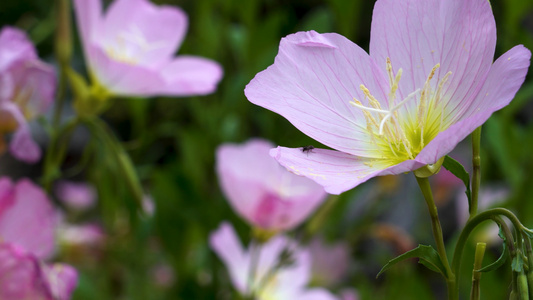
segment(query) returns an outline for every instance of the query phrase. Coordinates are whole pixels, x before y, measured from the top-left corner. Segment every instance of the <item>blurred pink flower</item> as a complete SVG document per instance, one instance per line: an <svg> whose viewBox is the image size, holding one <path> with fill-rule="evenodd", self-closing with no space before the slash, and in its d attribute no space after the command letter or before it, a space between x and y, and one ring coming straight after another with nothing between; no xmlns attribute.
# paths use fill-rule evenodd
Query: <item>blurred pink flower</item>
<svg viewBox="0 0 533 300"><path fill-rule="evenodd" d="M509 104L525 78L532 53L520 44L504 54L493 64L496 41L496 28L489 0L378 0L374 7L369 54L344 37L333 33L320 34L313 31L293 34L281 40L279 52L273 65L258 74L246 87L245 94L250 101L282 115L301 131L334 150L316 149L311 153L303 153L298 149L279 147L270 154L291 172L311 178L325 187L326 191L333 194L342 193L375 176L403 173L436 163L470 133L485 122L493 112Z"/></svg>
<svg viewBox="0 0 533 300"><path fill-rule="evenodd" d="M55 211L48 198L41 188L37 186L27 179L21 179L15 184L7 176L0 179L0 242L6 242L18 245L39 258L44 259L50 258L53 254L55 245L54 234L56 219Z"/></svg>
<svg viewBox="0 0 533 300"><path fill-rule="evenodd" d="M60 227L58 231L58 238L61 244L78 247L86 247L95 246L100 244L104 242L106 236L105 235L102 228L98 225L94 224L72 225L74 224L63 223Z"/></svg>
<svg viewBox="0 0 533 300"><path fill-rule="evenodd" d="M210 235L210 245L227 267L232 282L237 291L243 295L249 294L249 288L253 286L258 300L274 299L285 300L299 299L318 300L332 300L336 299L331 293L324 289L318 288L306 288L310 278L310 272L311 264L309 252L297 247L294 243L283 236L276 236L261 246L258 260L256 273L252 283L250 277L251 252L243 249L236 233L231 225L223 222L218 229ZM277 264L284 249L289 249L294 263L280 268L269 278L265 279L268 274Z"/></svg>
<svg viewBox="0 0 533 300"><path fill-rule="evenodd" d="M350 255L348 245L341 242L334 244L326 244L324 240L320 237L315 237L308 246L312 260L312 281L318 285L323 286L332 287L340 283L346 274L350 265Z"/></svg>
<svg viewBox="0 0 533 300"><path fill-rule="evenodd" d="M268 230L288 230L298 225L306 218L325 200L326 194L321 186L308 179L292 174L279 165L268 153L273 146L269 141L254 139L241 145L229 144L224 144L218 147L216 155L216 165L217 173L221 187L234 210L252 225Z"/></svg>
<svg viewBox="0 0 533 300"><path fill-rule="evenodd" d="M16 158L29 163L33 163L39 160L41 156L41 150L32 138L28 121L46 112L53 103L56 85L55 73L52 67L39 60L35 48L24 32L18 29L10 27L4 27L0 32L0 153L5 152L7 147L2 136L7 133L14 132L9 148L12 155Z"/></svg>
<svg viewBox="0 0 533 300"><path fill-rule="evenodd" d="M65 204L69 207L78 210L84 210L92 207L95 203L97 197L95 188L90 184L82 182L76 182L64 180L58 182L55 191L58 198Z"/></svg>
<svg viewBox="0 0 533 300"><path fill-rule="evenodd" d="M72 267L61 264L44 265L41 261L43 259L50 258L54 250L54 227L56 223L56 213L44 192L37 186L28 180L22 179L15 184L8 178L0 178L0 279L0 299L40 299L53 300L57 299L68 300L77 282L77 273Z"/></svg>
<svg viewBox="0 0 533 300"><path fill-rule="evenodd" d="M188 26L187 16L180 8L168 6L157 6L145 0L114 0L104 16L102 12L102 0L75 0L74 5L83 46L91 76L110 92L117 95L139 95L143 96L160 95L184 96L209 94L213 92L223 73L219 64L208 59L187 55L172 57L182 43Z"/></svg>
<svg viewBox="0 0 533 300"><path fill-rule="evenodd" d="M0 243L0 299L7 300L68 300L70 297L77 283L77 273L74 268L63 264L44 265L32 254L17 245L8 243Z"/></svg>

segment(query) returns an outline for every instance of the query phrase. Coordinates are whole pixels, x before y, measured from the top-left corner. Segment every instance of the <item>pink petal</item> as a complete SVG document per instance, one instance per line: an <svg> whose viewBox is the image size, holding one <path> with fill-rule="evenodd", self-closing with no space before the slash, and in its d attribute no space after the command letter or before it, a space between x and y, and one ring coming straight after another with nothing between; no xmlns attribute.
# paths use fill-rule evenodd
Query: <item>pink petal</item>
<svg viewBox="0 0 533 300"><path fill-rule="evenodd" d="M45 193L37 186L27 179L22 179L15 186L1 185L0 187L7 189L0 194L9 192L13 200L11 200L12 205L6 208L4 212L0 215L0 235L3 241L16 244L40 258L48 258L53 254L54 248L54 238L55 214L54 210Z"/></svg>
<svg viewBox="0 0 533 300"><path fill-rule="evenodd" d="M515 47L507 52L498 59L491 68L489 75L479 93L463 115L463 119L437 135L419 154L416 159L420 161L432 163L448 153L462 140L478 127L482 125L491 115L494 111L498 110L507 105L511 101L523 82L529 66L529 62L531 54L529 50L520 45Z"/></svg>
<svg viewBox="0 0 533 300"><path fill-rule="evenodd" d="M12 74L17 88L17 92L11 100L16 103L23 112L26 119L32 119L47 112L52 105L55 99L56 83L56 77L55 70L49 65L37 60L27 62L19 68L13 70Z"/></svg>
<svg viewBox="0 0 533 300"><path fill-rule="evenodd" d="M55 190L57 196L63 203L72 208L79 210L83 210L88 209L94 205L97 197L95 188L90 184L83 182L78 182L63 180L57 183Z"/></svg>
<svg viewBox="0 0 533 300"><path fill-rule="evenodd" d="M6 26L0 32L0 73L4 72L15 64L24 61L37 59L37 55L34 47L32 43L28 38L25 32L14 27L10 27Z"/></svg>
<svg viewBox="0 0 533 300"><path fill-rule="evenodd" d="M210 246L223 262L228 270L233 284L238 291L245 294L247 287L247 273L249 269L248 262L248 258L245 254L237 235L232 226L228 222L223 222L216 231L210 234L209 241Z"/></svg>
<svg viewBox="0 0 533 300"><path fill-rule="evenodd" d="M376 156L375 145L371 143L366 128L366 123L362 110L349 104L355 97L364 104L369 105L359 85L363 84L379 99L385 99L388 92L387 79L364 50L338 34L321 34L311 31L292 34L282 39L278 54L273 65L258 74L246 87L245 93L249 101L282 115L301 131L314 139L334 149L359 156Z"/></svg>
<svg viewBox="0 0 533 300"><path fill-rule="evenodd" d="M115 94L125 96L148 96L161 93L166 84L156 70L152 70L142 66L118 61L111 58L103 49L91 46L85 48L89 53L91 70L102 85Z"/></svg>
<svg viewBox="0 0 533 300"><path fill-rule="evenodd" d="M405 97L418 88L422 88L432 68L439 62L440 66L431 82L434 92L437 88L437 83L451 70L451 76L444 88L442 101L448 101L447 111L453 116L455 110L469 103L476 94L487 75L493 59L496 40L496 27L489 1L483 0L464 1L460 0L397 1L391 0L381 0L376 2L373 15L370 46L370 54L384 71L386 59L390 58L395 72L402 67L403 73L399 90L401 96ZM411 101L408 106L416 106L416 101Z"/></svg>
<svg viewBox="0 0 533 300"><path fill-rule="evenodd" d="M103 26L106 35L102 38L108 40L104 43L116 42L119 38L121 43L125 44L125 49L139 43L142 48L150 48L143 57L140 63L147 66L151 64L156 65L163 61L168 62L183 40L186 33L188 24L187 15L180 8L173 6L157 6L146 0L117 0L111 4L106 14ZM144 53L147 49L138 49Z"/></svg>
<svg viewBox="0 0 533 300"><path fill-rule="evenodd" d="M309 178L313 180L324 187L325 191L331 194L339 194L345 191L349 190L375 176L397 174L414 170L424 166L424 164L413 160L403 162L395 166L389 167L371 159L358 157L345 153L337 151L322 149L313 149L313 152L308 154L304 153L298 148L290 148L278 147L270 151L270 155L276 159L279 163L295 174Z"/></svg>
<svg viewBox="0 0 533 300"><path fill-rule="evenodd" d="M88 55L87 50L87 46L91 45L94 39L101 38L101 34L103 33L101 29L102 17L102 5L101 0L74 0L74 10L76 14L77 25L83 44L86 56Z"/></svg>
<svg viewBox="0 0 533 300"><path fill-rule="evenodd" d="M19 247L15 245L7 243L0 243L0 299L4 299L9 300L14 299L53 300L47 287L46 282L42 275L39 262L36 258Z"/></svg>
<svg viewBox="0 0 533 300"><path fill-rule="evenodd" d="M319 206L326 197L322 187L309 180L290 173L283 168L273 159L268 154L273 145L268 141L253 139L242 145L224 144L217 149L217 172L221 186L233 209L251 224L269 230L287 230L298 225L312 212Z"/></svg>
<svg viewBox="0 0 533 300"><path fill-rule="evenodd" d="M48 285L52 295L53 295L53 299L60 300L67 300L71 299L71 296L78 283L78 275L76 269L68 265L64 264L57 263L51 265L43 266L43 273L47 280Z"/></svg>
<svg viewBox="0 0 533 300"><path fill-rule="evenodd" d="M209 94L215 91L218 83L222 79L223 71L219 64L211 60L199 57L191 56L179 56L162 69L162 75L167 83L165 94L180 96L201 95Z"/></svg>
<svg viewBox="0 0 533 300"><path fill-rule="evenodd" d="M320 288L314 288L306 291L299 296L298 299L305 300L337 300L338 298L336 297L330 292L324 289Z"/></svg>
<svg viewBox="0 0 533 300"><path fill-rule="evenodd" d="M497 59L491 67L490 71L486 80L476 98L467 106L465 111L460 115L460 119L465 119L481 111L496 111L508 105L515 95L524 81L530 64L531 52L522 45L518 45L509 50Z"/></svg>
<svg viewBox="0 0 533 300"><path fill-rule="evenodd" d="M14 134L12 139L10 143L10 151L13 156L18 159L27 163L33 164L39 161L41 157L41 150L37 143L33 139L28 124L23 124L25 125L20 126Z"/></svg>

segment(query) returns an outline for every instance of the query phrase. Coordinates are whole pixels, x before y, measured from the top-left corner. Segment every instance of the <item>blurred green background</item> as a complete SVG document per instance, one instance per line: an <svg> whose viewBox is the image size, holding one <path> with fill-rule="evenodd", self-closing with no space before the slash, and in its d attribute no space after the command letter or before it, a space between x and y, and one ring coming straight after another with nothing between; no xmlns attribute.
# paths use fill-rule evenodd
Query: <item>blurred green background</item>
<svg viewBox="0 0 533 300"><path fill-rule="evenodd" d="M116 175L114 163L81 129L77 145L72 145L64 167L66 171L81 165L82 172L66 172L66 176L91 182L98 188L98 207L82 214L66 214L71 223L96 222L102 225L107 235L106 243L90 253L60 248L58 259L73 264L81 272L80 282L73 299L236 299L223 265L207 246L207 236L223 220L231 221L245 242L251 237L248 226L233 213L220 190L214 170L214 154L217 146L225 142L242 142L252 137L262 137L287 147L320 146L280 116L248 102L243 93L245 85L260 71L272 64L281 38L291 33L304 30L340 33L368 51L373 0L296 0L292 1L270 0L202 0L164 1L153 2L180 6L189 16L189 30L179 54L194 54L214 59L222 64L225 74L217 92L209 96L187 98L117 99L103 117L123 142L136 167L146 193L154 198L156 215L143 218L136 213L125 185ZM351 256L350 269L344 281L330 288L355 287L363 299L445 299L445 286L440 276L411 261L396 266L379 278L374 279L382 265L405 249L398 245L433 244L426 208L412 174L390 178L377 178L338 197L332 197L307 224L302 225L294 234L308 236L321 233L329 242L342 241L349 244ZM530 73L512 104L494 115L482 129L482 187L503 186L510 190L502 205L514 211L526 226L533 227L533 154L533 77ZM37 45L41 57L52 62L55 24L53 1L33 0L2 0L0 4L0 25L15 25L26 30ZM493 0L492 5L498 29L497 57L518 43L533 50L533 0ZM448 246L453 245L457 235L457 197L461 192L443 184L440 202L440 212ZM482 280L482 299L505 299L510 289L510 267L509 263L495 272L484 274ZM31 175L37 178L40 174L40 166L29 166L7 160L1 173L13 176ZM473 238L463 265L462 294L467 295L469 291L474 242ZM471 164L469 140L451 154L469 169ZM75 49L73 67L84 73L83 57L75 30ZM487 251L485 262L496 260L501 250L500 242L496 242ZM163 285L155 279L161 268L169 276ZM390 228L385 223L406 234L390 236Z"/></svg>

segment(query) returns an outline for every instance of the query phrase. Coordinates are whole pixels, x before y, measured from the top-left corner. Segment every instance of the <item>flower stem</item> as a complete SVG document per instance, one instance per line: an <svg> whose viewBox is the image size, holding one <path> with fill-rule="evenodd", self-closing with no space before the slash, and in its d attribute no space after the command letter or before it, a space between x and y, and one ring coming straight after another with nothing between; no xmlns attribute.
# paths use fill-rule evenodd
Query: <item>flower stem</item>
<svg viewBox="0 0 533 300"><path fill-rule="evenodd" d="M477 213L478 205L478 199L480 183L480 168L481 164L480 151L481 129L480 125L472 134L472 151L473 155L472 160L473 165L472 186L471 202L469 208L470 218L474 217Z"/></svg>
<svg viewBox="0 0 533 300"><path fill-rule="evenodd" d="M426 201L429 213L431 218L433 234L437 247L437 252L438 252L443 265L444 265L446 272L445 276L447 281L448 294L449 300L454 299L456 282L455 280L455 276L450 267L449 261L448 261L444 242L443 238L442 229L438 215L438 211L434 201L430 185L428 178L421 178L415 176Z"/></svg>
<svg viewBox="0 0 533 300"><path fill-rule="evenodd" d="M513 254L514 248L512 234L505 223L500 216L505 216L512 222L514 227L523 230L525 227L521 224L516 216L509 210L502 208L493 208L495 209L490 209L479 214L469 220L463 229L458 239L454 252L452 263L452 269L455 275L456 282L460 281L459 280L461 259L466 242L470 234L477 225L488 220L492 220L500 225L506 237L511 255ZM456 284L453 299L457 299L459 291Z"/></svg>
<svg viewBox="0 0 533 300"><path fill-rule="evenodd" d="M477 243L476 248L474 262L474 267L472 277L472 286L470 299L473 300L480 300L480 288L481 272L477 271L482 268L482 263L486 247L486 243Z"/></svg>

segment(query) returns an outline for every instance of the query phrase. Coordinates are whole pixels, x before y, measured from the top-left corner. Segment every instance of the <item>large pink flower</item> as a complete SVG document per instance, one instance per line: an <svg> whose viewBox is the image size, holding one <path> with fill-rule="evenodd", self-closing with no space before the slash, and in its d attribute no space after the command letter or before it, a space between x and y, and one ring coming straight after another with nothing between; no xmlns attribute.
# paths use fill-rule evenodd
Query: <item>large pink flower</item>
<svg viewBox="0 0 533 300"><path fill-rule="evenodd" d="M306 300L332 300L336 299L331 293L324 289L318 288L306 289L310 278L311 264L310 254L305 250L298 247L284 236L276 236L261 246L254 280L250 276L252 257L251 251L243 249L238 237L231 225L223 222L218 229L210 235L210 245L227 267L233 286L243 295L250 294L250 286L255 292L258 300L274 299L285 300L297 299ZM282 267L277 270L272 269L277 265L284 250L289 250L293 263ZM269 275L272 270L276 272Z"/></svg>
<svg viewBox="0 0 533 300"><path fill-rule="evenodd" d="M72 267L62 264L44 264L41 260L49 258L53 253L55 244L54 237L54 229L57 219L56 213L45 193L37 186L25 179L19 181L15 184L8 178L0 178L0 299L44 299L48 300L57 299L68 300L77 282L77 273Z"/></svg>
<svg viewBox="0 0 533 300"><path fill-rule="evenodd" d="M4 27L0 32L0 153L4 152L7 148L2 136L7 133L15 132L10 144L10 152L18 159L31 163L38 161L41 156L41 151L37 144L33 141L27 121L45 113L54 101L56 82L55 72L52 67L39 60L34 47L23 31L10 27Z"/></svg>
<svg viewBox="0 0 533 300"><path fill-rule="evenodd" d="M169 6L156 6L146 0L117 0L112 3L105 15L102 15L102 0L75 0L74 4L85 54L91 74L100 84L110 92L117 95L169 95L182 96L207 94L213 92L222 76L222 69L217 63L204 58L186 55L173 57L174 53L183 41L187 27L187 16L181 9Z"/></svg>
<svg viewBox="0 0 533 300"><path fill-rule="evenodd" d="M264 229L277 231L291 229L299 224L322 203L326 195L321 186L306 178L294 175L283 168L273 159L269 155L269 151L273 146L269 141L255 139L242 145L224 144L217 149L216 166L220 185L234 210L251 224Z"/></svg>
<svg viewBox="0 0 533 300"><path fill-rule="evenodd" d="M492 64L496 40L496 28L489 0L377 0L374 10L369 54L342 36L332 33L300 32L283 38L274 64L256 76L244 90L250 101L282 115L304 133L334 150L316 149L308 155L299 150L280 147L270 152L282 165L297 174L311 178L325 187L327 192L337 194L346 191L375 176L402 173L436 163L470 133L485 122L491 114L509 103L523 82L529 65L530 51L520 45L508 51Z"/></svg>

